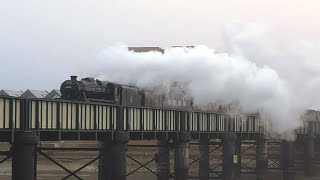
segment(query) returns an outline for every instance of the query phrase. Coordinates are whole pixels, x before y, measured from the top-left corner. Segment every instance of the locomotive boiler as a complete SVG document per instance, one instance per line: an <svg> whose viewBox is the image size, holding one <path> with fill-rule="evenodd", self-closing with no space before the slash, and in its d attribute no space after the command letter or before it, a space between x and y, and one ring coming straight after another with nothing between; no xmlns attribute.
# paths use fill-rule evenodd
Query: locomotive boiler
<svg viewBox="0 0 320 180"><path fill-rule="evenodd" d="M80 80L77 80L77 76L71 76L71 79L63 82L60 89L61 93L61 98L66 100L87 101L95 101L127 106L137 106L158 107L162 107L184 109L192 109L193 100L180 90L177 90L179 87L177 82L173 83L168 93L157 93L153 91L144 89L139 89L138 87L125 85L120 84L107 81L102 81L89 77L84 78Z"/></svg>

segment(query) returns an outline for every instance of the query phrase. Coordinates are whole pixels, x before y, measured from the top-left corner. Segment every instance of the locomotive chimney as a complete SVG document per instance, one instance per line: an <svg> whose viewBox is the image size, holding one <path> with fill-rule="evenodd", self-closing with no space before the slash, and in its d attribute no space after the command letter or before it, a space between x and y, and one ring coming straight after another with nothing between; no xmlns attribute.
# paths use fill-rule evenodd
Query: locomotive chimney
<svg viewBox="0 0 320 180"><path fill-rule="evenodd" d="M71 80L75 80L76 81L77 80L77 76L70 76L71 78Z"/></svg>

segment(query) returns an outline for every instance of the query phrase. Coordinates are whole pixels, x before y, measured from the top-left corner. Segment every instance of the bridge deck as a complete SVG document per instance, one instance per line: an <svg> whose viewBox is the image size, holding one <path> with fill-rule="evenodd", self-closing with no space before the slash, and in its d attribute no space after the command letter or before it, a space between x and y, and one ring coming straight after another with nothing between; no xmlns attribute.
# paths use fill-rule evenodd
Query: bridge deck
<svg viewBox="0 0 320 180"><path fill-rule="evenodd" d="M252 115L234 115L210 112L190 111L160 108L138 107L127 107L101 103L78 102L61 100L37 99L27 99L7 97L0 97L0 141L4 140L12 139L16 131L26 130L37 131L43 138L48 140L75 139L98 139L106 133L112 134L117 131L129 131L133 139L155 138L159 136L164 136L169 137L181 131L189 131L193 138L198 138L202 136L218 137L225 133L234 132L248 138L254 138L260 134L270 130L270 126L263 126L258 116ZM299 129L296 133L306 134L306 126ZM314 122L316 126L316 133L320 132L320 123Z"/></svg>

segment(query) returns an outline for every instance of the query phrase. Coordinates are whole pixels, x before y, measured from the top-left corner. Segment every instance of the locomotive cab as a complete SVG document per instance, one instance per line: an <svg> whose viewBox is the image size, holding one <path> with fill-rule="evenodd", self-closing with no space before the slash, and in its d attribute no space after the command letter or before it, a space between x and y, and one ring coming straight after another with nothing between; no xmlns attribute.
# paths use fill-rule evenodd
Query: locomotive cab
<svg viewBox="0 0 320 180"><path fill-rule="evenodd" d="M106 86L107 97L108 99L112 99L113 100L115 104L119 104L120 106L121 102L120 100L121 98L120 99L121 91L121 86L117 84L112 83L108 83Z"/></svg>

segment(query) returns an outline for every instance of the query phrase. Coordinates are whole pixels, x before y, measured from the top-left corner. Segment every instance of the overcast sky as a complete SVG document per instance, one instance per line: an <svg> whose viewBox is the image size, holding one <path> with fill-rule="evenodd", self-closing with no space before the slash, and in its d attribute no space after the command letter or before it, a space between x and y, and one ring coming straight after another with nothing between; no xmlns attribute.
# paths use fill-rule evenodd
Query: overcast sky
<svg viewBox="0 0 320 180"><path fill-rule="evenodd" d="M308 0L301 1L289 0L267 0L263 1L253 0L127 0L103 0L99 1L89 0L31 0L27 1L13 0L0 0L0 89L44 89L59 88L59 83L68 78L73 69L77 67L74 63L95 59L101 50L110 45L120 42L132 46L156 46L189 45L203 44L223 52L228 52L228 48L225 42L226 27L233 22L262 24L272 28L276 32L290 40L318 42L320 38L320 27L319 16L320 2Z"/></svg>

